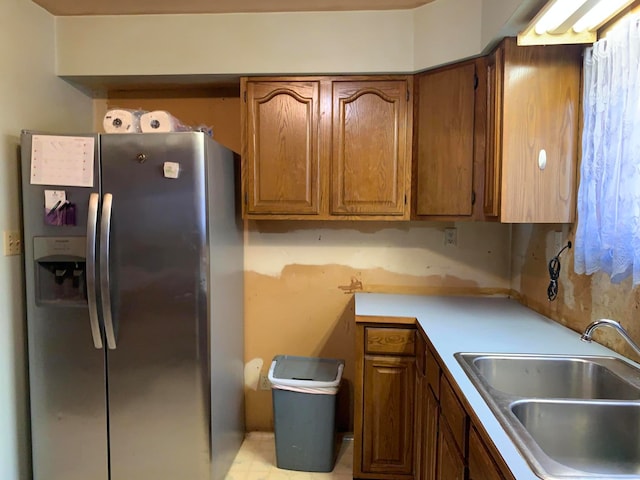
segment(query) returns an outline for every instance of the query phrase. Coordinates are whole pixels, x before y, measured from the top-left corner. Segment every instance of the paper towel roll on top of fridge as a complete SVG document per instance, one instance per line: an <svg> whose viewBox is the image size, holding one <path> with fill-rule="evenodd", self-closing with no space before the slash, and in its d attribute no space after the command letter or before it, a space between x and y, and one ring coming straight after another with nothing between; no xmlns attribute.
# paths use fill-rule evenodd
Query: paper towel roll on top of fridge
<svg viewBox="0 0 640 480"><path fill-rule="evenodd" d="M103 119L103 128L106 133L135 133L140 132L140 116L142 112L138 111L122 109L112 109L106 113Z"/></svg>
<svg viewBox="0 0 640 480"><path fill-rule="evenodd" d="M140 116L140 128L143 133L160 133L186 131L192 131L190 127L183 124L175 117L166 111L156 110L157 111L147 112Z"/></svg>

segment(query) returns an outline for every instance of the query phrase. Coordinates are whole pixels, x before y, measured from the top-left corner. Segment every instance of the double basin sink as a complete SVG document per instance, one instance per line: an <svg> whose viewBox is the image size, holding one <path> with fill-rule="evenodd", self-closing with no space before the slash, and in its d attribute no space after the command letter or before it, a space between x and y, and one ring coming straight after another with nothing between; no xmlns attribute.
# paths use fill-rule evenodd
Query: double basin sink
<svg viewBox="0 0 640 480"><path fill-rule="evenodd" d="M456 358L508 434L536 474L543 479L640 478L640 369L618 358L595 356L520 355L456 353Z"/></svg>

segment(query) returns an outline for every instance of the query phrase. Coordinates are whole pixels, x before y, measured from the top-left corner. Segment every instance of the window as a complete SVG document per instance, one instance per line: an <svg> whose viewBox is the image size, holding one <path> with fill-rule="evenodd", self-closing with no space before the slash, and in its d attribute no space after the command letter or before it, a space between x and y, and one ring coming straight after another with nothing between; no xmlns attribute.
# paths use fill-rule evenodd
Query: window
<svg viewBox="0 0 640 480"><path fill-rule="evenodd" d="M600 271L608 273L615 284L632 275L634 285L640 284L640 15L631 15L622 20L607 36L586 50L584 61L584 124L582 146L581 178L578 194L578 223L575 242L575 272L591 274Z"/></svg>

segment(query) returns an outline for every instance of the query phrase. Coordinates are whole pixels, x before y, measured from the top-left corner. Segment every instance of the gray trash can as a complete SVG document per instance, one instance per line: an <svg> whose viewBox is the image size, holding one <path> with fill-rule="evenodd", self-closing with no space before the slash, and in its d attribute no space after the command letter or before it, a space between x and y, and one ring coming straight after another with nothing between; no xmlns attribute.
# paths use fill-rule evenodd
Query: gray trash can
<svg viewBox="0 0 640 480"><path fill-rule="evenodd" d="M283 469L314 472L329 472L333 470L335 461L335 417L336 397L344 366L344 360L278 355L273 359L268 375L272 388L277 467Z"/></svg>

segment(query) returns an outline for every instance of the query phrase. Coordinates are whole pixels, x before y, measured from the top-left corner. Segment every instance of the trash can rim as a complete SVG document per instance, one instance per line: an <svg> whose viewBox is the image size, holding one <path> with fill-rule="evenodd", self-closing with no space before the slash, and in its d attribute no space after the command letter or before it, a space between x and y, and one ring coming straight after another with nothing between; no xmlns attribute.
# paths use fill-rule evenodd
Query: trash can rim
<svg viewBox="0 0 640 480"><path fill-rule="evenodd" d="M289 389L285 387L314 389L312 390L320 390L316 393L335 393L336 389L340 383L344 367L344 360L308 357L284 355L277 355L272 362L268 374L268 379L274 388ZM285 378L275 377L274 373L278 360L287 359L303 359L327 361L335 362L336 366L336 374L333 380L329 381L306 380ZM321 390L326 389L326 391Z"/></svg>

